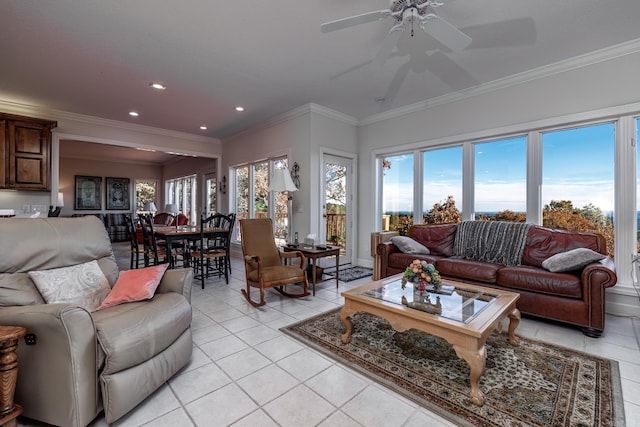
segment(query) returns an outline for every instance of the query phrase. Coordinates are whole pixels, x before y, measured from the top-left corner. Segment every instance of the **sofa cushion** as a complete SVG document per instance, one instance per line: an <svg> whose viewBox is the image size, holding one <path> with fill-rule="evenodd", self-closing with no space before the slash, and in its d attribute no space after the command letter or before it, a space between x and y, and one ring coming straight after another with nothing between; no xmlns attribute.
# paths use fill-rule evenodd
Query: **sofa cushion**
<svg viewBox="0 0 640 427"><path fill-rule="evenodd" d="M39 304L44 304L45 302L27 273L16 273L12 274L0 273L0 307L21 306Z"/></svg>
<svg viewBox="0 0 640 427"><path fill-rule="evenodd" d="M555 230L542 227L532 227L529 231L527 239L527 243L523 252L522 261L522 265L529 265L538 267L542 267L542 262L548 258L556 254L578 248L587 248L605 254L606 252L606 241L603 236L594 233L578 232L572 232L561 230Z"/></svg>
<svg viewBox="0 0 640 427"><path fill-rule="evenodd" d="M436 261L436 268L442 276L446 276L456 278L460 278L490 283L495 283L497 279L497 273L500 269L505 267L504 264L453 258L444 258Z"/></svg>
<svg viewBox="0 0 640 427"><path fill-rule="evenodd" d="M444 258L440 256L428 255L424 255L408 254L400 252L396 252L389 255L388 260L388 267L397 269L404 270L411 264L411 262L417 259L424 260L435 265L438 260Z"/></svg>
<svg viewBox="0 0 640 427"><path fill-rule="evenodd" d="M408 235L428 248L432 255L445 256L452 256L456 231L457 229L457 224L443 224L441 225L414 225L408 230Z"/></svg>
<svg viewBox="0 0 640 427"><path fill-rule="evenodd" d="M587 248L577 248L572 250L553 255L542 262L542 267L547 270L553 272L565 272L580 269L593 262L603 260L606 256Z"/></svg>
<svg viewBox="0 0 640 427"><path fill-rule="evenodd" d="M497 276L497 284L516 291L521 290L529 292L543 293L547 294L579 299L582 298L582 288L580 277L574 274L558 273L553 273L536 267L528 266L514 266L500 269Z"/></svg>
<svg viewBox="0 0 640 427"><path fill-rule="evenodd" d="M106 298L98 308L98 310L124 303L146 300L152 298L168 266L166 263L139 269L124 271L120 273L116 282Z"/></svg>
<svg viewBox="0 0 640 427"><path fill-rule="evenodd" d="M28 273L44 299L48 303L69 303L79 305L90 311L94 311L100 304L111 290L107 279L96 260L85 263L71 266L38 271L32 271Z"/></svg>
<svg viewBox="0 0 640 427"><path fill-rule="evenodd" d="M103 374L115 373L147 361L167 348L191 325L191 306L185 297L176 293L170 293L157 294L150 300L117 305L92 313L104 364Z"/></svg>
<svg viewBox="0 0 640 427"><path fill-rule="evenodd" d="M400 251L404 253L415 254L430 254L430 250L414 239L410 237L406 236L394 236L390 239L393 244L397 246Z"/></svg>

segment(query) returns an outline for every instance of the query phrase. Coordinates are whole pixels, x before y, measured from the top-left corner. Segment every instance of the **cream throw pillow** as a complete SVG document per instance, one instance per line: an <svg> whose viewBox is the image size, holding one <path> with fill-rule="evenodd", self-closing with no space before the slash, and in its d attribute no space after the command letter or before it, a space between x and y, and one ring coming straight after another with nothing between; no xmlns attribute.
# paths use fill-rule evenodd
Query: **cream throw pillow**
<svg viewBox="0 0 640 427"><path fill-rule="evenodd" d="M48 303L67 303L81 306L90 312L95 311L111 290L107 279L99 266L98 262L94 260L83 264L53 269L28 272L31 278L44 299Z"/></svg>

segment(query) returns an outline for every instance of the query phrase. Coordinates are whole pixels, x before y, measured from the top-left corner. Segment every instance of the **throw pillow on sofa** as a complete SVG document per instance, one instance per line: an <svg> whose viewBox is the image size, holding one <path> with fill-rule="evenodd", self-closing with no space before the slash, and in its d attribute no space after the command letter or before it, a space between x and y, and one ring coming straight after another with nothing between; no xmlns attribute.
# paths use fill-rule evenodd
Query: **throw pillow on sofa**
<svg viewBox="0 0 640 427"><path fill-rule="evenodd" d="M133 270L128 270L120 272L117 280L107 297L98 308L98 310L124 303L146 300L152 298L169 264L164 263L154 266Z"/></svg>
<svg viewBox="0 0 640 427"><path fill-rule="evenodd" d="M579 269L593 262L604 259L606 256L587 248L578 248L554 255L542 261L542 267L551 272L565 272Z"/></svg>
<svg viewBox="0 0 640 427"><path fill-rule="evenodd" d="M395 236L390 239L393 244L399 248L401 252L411 254L422 254L426 255L430 254L429 249L420 243L410 237L406 236Z"/></svg>
<svg viewBox="0 0 640 427"><path fill-rule="evenodd" d="M111 290L108 280L100 268L98 261L94 260L86 263L65 267L46 270L32 271L28 273L41 295L47 303L72 303L83 307L89 311L94 311L101 303Z"/></svg>

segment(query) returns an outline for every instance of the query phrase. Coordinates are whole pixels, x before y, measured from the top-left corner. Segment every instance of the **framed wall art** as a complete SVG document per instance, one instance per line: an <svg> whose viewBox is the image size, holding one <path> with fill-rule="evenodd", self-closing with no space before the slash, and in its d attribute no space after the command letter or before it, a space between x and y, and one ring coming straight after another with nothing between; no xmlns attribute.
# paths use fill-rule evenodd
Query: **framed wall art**
<svg viewBox="0 0 640 427"><path fill-rule="evenodd" d="M101 192L102 178L93 176L83 176L75 175L75 204L74 208L77 210L102 210L101 199Z"/></svg>
<svg viewBox="0 0 640 427"><path fill-rule="evenodd" d="M106 210L130 210L130 178L114 178L106 177Z"/></svg>

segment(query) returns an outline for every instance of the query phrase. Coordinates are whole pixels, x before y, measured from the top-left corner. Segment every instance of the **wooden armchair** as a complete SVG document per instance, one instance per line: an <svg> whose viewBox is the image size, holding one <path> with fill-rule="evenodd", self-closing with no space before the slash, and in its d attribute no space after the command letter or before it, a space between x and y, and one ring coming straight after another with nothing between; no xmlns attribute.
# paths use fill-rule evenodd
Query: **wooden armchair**
<svg viewBox="0 0 640 427"><path fill-rule="evenodd" d="M300 252L280 252L275 243L272 220L268 218L260 219L246 219L240 220L241 241L245 264L246 280L246 290L241 290L249 303L257 307L265 304L264 293L265 288L273 287L283 295L296 298L308 296L308 283L305 271L305 256ZM302 292L297 294L291 294L284 291L284 285L302 283L303 287ZM250 287L259 288L260 292L260 301L256 302L250 298ZM292 264L294 258L299 261L295 265L283 265L283 259L291 259Z"/></svg>

